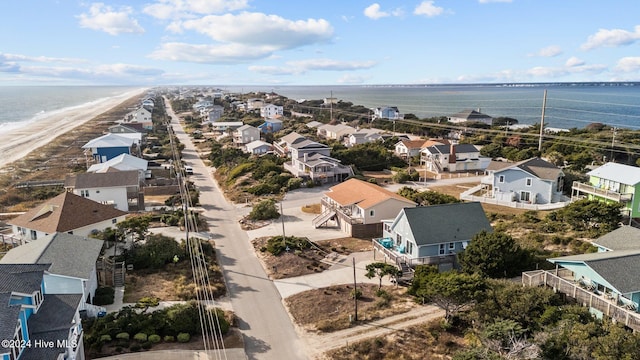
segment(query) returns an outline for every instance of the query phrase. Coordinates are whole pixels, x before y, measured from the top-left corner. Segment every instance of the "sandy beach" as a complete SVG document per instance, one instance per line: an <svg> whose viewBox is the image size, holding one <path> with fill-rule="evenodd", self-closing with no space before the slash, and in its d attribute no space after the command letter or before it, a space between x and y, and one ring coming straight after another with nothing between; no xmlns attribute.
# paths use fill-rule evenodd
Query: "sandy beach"
<svg viewBox="0 0 640 360"><path fill-rule="evenodd" d="M47 144L60 135L66 133L105 112L117 106L128 99L141 94L147 89L141 88L124 93L120 95L108 98L98 103L93 103L67 110L41 119L36 122L30 123L22 127L0 133L0 169L9 164L26 156L34 150Z"/></svg>

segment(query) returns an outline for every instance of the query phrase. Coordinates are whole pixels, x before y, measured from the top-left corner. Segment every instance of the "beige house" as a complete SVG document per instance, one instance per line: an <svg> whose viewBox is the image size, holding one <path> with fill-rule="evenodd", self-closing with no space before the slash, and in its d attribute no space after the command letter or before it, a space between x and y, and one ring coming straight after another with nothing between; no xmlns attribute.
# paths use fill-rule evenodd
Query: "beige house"
<svg viewBox="0 0 640 360"><path fill-rule="evenodd" d="M331 221L344 232L350 236L359 237L379 237L382 233L382 220L396 217L401 210L406 207L415 207L416 203L375 184L356 179L349 179L343 183L333 186L324 195L321 201L322 207L322 213L313 220L313 225L317 228Z"/></svg>

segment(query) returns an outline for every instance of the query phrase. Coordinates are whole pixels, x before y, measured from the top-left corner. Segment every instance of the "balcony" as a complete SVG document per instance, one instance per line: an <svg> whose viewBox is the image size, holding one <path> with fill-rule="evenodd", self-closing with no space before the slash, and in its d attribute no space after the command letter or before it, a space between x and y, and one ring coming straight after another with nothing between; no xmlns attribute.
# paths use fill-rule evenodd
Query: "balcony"
<svg viewBox="0 0 640 360"><path fill-rule="evenodd" d="M577 303L597 310L616 321L621 323L630 328L635 332L640 330L640 315L635 311L636 305L632 303L627 299L622 297L616 298L607 293L603 294L592 288L582 288L578 282L572 280L571 272L565 269L560 269L556 274L548 271L540 270L525 272L522 275L522 279L523 285L534 287L544 285L553 288L555 292L560 292L576 300Z"/></svg>
<svg viewBox="0 0 640 360"><path fill-rule="evenodd" d="M407 264L409 267L414 268L418 265L431 265L450 264L455 265L456 261L456 254L448 254L436 256L428 256L413 258L399 251L396 246L388 245L393 243L393 240L389 238L374 238L372 241L374 249L374 253L379 252L383 253L385 257L390 259L394 263L398 265L403 264Z"/></svg>
<svg viewBox="0 0 640 360"><path fill-rule="evenodd" d="M602 188L597 187L592 185L578 182L573 182L572 188L572 192L579 196L580 193L584 193L614 201L619 202L628 202L632 200L633 193L621 193L614 191Z"/></svg>
<svg viewBox="0 0 640 360"><path fill-rule="evenodd" d="M364 219L361 217L354 217L351 208L345 207L340 206L329 202L325 198L321 198L321 203L324 209L335 211L336 215L340 221L344 221L352 225L357 224L364 224Z"/></svg>

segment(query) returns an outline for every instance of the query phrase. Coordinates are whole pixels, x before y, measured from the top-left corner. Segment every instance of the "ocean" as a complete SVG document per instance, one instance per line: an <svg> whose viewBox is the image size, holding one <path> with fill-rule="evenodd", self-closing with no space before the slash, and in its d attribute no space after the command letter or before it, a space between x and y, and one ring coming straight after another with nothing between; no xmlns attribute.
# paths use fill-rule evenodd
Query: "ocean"
<svg viewBox="0 0 640 360"><path fill-rule="evenodd" d="M468 109L478 110L493 117L510 117L518 120L519 124L532 124L540 122L542 113L544 90L548 90L545 111L545 126L555 128L582 128L591 123L598 122L621 128L640 129L640 83L556 83L554 84L499 84L455 85L399 85L377 86L243 86L220 87L231 92L247 92L252 91L275 92L289 98L300 100L305 99L310 100L332 97L370 108L390 105L397 106L401 113L411 113L421 118L450 115Z"/></svg>
<svg viewBox="0 0 640 360"><path fill-rule="evenodd" d="M101 86L0 86L0 131L6 131L20 127L56 113L75 108L88 107L106 100L109 98L121 95L137 88L127 87Z"/></svg>
<svg viewBox="0 0 640 360"><path fill-rule="evenodd" d="M555 128L582 128L591 123L597 122L620 128L640 129L640 83L557 83L553 84L496 84L450 85L324 86L225 86L210 85L231 92L272 91L292 99L316 100L330 97L371 108L389 105L398 107L401 113L410 113L422 118L451 115L466 109L475 109L494 117L510 117L518 120L519 124L529 124L540 123L544 90L548 90L545 112L545 126ZM5 131L42 118L53 113L76 107L88 106L135 89L131 87L95 86L25 86L21 87L0 87L0 131Z"/></svg>

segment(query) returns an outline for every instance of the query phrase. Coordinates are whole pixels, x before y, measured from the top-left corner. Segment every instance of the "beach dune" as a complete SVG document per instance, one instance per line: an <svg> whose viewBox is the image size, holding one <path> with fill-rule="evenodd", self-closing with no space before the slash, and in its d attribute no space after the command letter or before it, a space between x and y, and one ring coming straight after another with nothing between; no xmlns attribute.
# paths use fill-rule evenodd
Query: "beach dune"
<svg viewBox="0 0 640 360"><path fill-rule="evenodd" d="M107 98L97 103L95 102L82 106L75 107L71 109L53 114L18 128L0 132L0 169L15 161L25 157L31 152L49 143L59 136L70 131L103 113L117 106L126 100L135 96L141 95L146 89L142 88L124 93L113 97Z"/></svg>

